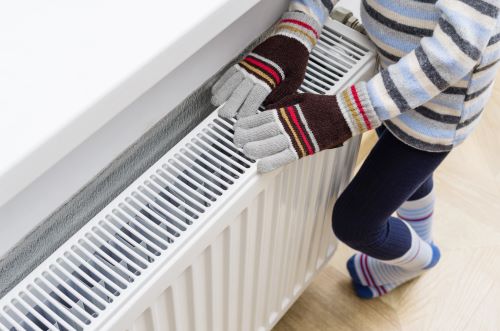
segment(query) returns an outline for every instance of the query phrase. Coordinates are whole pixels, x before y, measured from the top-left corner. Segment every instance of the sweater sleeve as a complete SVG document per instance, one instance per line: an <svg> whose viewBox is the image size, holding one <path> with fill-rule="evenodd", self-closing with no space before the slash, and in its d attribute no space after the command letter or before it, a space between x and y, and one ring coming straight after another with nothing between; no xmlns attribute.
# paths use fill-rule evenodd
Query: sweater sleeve
<svg viewBox="0 0 500 331"><path fill-rule="evenodd" d="M300 11L305 13L316 19L322 26L328 17L334 6L339 0L291 0L289 7L289 11Z"/></svg>
<svg viewBox="0 0 500 331"><path fill-rule="evenodd" d="M441 13L439 20L431 36L422 38L419 46L396 62L380 72L366 83L360 83L350 89L356 93L356 98L350 93L352 100L359 99L359 104L353 101L351 105L362 107L351 107L344 112L347 122L355 123L356 119L362 118L369 119L371 123L366 123L365 129L356 130L362 132L369 128L379 126L380 122L397 116L403 112L421 106L464 77L476 66L496 27L500 0L438 0L436 4ZM350 100L346 99L348 106Z"/></svg>

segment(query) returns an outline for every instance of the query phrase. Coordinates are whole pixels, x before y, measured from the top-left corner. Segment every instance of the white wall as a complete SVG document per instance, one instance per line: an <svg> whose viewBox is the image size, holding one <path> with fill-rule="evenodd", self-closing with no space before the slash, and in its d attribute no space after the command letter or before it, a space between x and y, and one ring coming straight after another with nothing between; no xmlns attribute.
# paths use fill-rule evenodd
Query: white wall
<svg viewBox="0 0 500 331"><path fill-rule="evenodd" d="M352 11L355 16L359 19L360 17L360 0L340 0L338 4L338 5L348 9Z"/></svg>

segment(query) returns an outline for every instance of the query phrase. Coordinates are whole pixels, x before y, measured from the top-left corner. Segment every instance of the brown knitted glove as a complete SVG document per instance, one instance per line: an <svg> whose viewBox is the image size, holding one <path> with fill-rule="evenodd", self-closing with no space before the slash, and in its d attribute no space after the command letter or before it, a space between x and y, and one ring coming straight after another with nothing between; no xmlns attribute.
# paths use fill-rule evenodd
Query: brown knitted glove
<svg viewBox="0 0 500 331"><path fill-rule="evenodd" d="M216 106L224 105L219 111L219 116L233 118L236 114L238 118L255 114L262 103L265 105L273 103L288 95L295 93L303 81L310 52L316 43L322 26L313 18L302 12L286 12L279 22L272 36L260 44L256 48L237 64L230 68L214 85L212 89L212 103Z"/></svg>
<svg viewBox="0 0 500 331"><path fill-rule="evenodd" d="M234 142L237 146L242 147L246 155L254 159L262 158L258 163L258 172L268 172L300 158L316 153L322 150L337 147L353 136L374 128L381 124L375 111L371 105L364 83L351 87L334 96L319 95L307 93L291 95L269 106L269 110L238 120L235 126Z"/></svg>

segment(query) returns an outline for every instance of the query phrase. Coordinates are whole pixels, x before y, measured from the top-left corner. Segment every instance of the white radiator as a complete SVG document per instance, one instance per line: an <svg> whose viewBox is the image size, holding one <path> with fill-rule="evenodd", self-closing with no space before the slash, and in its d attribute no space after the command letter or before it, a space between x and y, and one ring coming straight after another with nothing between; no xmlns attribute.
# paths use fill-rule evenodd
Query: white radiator
<svg viewBox="0 0 500 331"><path fill-rule="evenodd" d="M335 252L336 243L331 230L331 212L336 196L345 187L352 173L359 144L359 137L350 140L343 148L319 153L266 175L257 175L255 162L245 157L232 143L232 121L221 120L214 112L21 282L0 301L0 330L182 330L270 330ZM367 77L374 72L375 57L370 45L365 37L339 23L329 21L312 55L301 91L332 94L348 84Z"/></svg>

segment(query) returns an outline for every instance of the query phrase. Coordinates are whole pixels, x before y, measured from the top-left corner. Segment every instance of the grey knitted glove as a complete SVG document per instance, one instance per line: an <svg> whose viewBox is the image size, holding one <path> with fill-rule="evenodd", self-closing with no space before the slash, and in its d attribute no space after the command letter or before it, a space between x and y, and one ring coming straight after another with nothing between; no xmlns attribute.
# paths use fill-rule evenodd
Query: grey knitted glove
<svg viewBox="0 0 500 331"><path fill-rule="evenodd" d="M277 103L270 105L271 109L238 120L235 125L234 142L238 147L242 147L245 154L249 157L256 159L260 158L257 167L261 173L270 171L303 157L317 153L323 150L338 147L351 137L377 127L381 124L377 114L371 104L364 83L360 83L349 88L334 96L320 95L305 93L297 93L284 98Z"/></svg>
<svg viewBox="0 0 500 331"><path fill-rule="evenodd" d="M214 85L212 89L212 103L216 106L225 105L218 111L221 117L231 118L235 116L239 118L255 114L262 103L267 104L276 102L287 95L296 92L303 80L310 52L315 45L319 36L321 25L313 18L301 12L286 12L279 22L273 35L260 44L242 60L229 69Z"/></svg>

